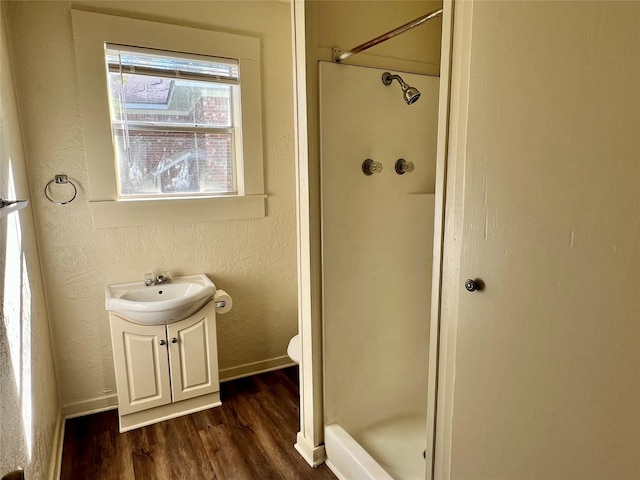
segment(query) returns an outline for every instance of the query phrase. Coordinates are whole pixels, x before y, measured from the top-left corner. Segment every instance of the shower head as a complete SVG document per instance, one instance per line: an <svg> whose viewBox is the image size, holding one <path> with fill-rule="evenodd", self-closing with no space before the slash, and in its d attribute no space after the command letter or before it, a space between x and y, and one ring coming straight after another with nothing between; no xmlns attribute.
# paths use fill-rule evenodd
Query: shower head
<svg viewBox="0 0 640 480"><path fill-rule="evenodd" d="M392 75L388 72L385 72L382 76L382 80L383 84L389 86L395 78L398 82L402 89L405 102L410 105L416 102L420 97L420 93L417 88L409 86L399 75Z"/></svg>

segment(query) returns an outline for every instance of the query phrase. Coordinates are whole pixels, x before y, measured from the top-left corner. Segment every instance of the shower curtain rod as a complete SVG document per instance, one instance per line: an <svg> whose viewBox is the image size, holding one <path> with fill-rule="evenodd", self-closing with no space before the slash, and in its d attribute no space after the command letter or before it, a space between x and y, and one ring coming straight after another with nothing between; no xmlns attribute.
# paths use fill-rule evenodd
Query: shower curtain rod
<svg viewBox="0 0 640 480"><path fill-rule="evenodd" d="M334 62L339 63L344 60L353 55L361 52L390 39L424 23L429 20L442 15L444 9L437 9L425 15L415 19L395 29L381 35L369 41L355 47L351 50L347 52L342 52L336 48L333 49L333 58Z"/></svg>

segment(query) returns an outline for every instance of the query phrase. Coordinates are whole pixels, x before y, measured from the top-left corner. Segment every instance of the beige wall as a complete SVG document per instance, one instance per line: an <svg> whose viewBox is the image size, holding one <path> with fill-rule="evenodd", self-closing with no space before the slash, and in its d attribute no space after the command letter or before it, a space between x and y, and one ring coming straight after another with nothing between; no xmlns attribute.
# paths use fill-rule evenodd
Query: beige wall
<svg viewBox="0 0 640 480"><path fill-rule="evenodd" d="M49 478L52 458L56 451L57 429L61 424L60 409L57 392L47 315L34 227L32 206L0 219L0 337L0 476L19 467L24 468L27 478L36 480ZM30 199L22 134L17 107L10 47L5 26L6 11L4 2L0 8L0 197Z"/></svg>
<svg viewBox="0 0 640 480"><path fill-rule="evenodd" d="M83 127L78 104L78 92L70 14L71 2L10 2L9 9L12 35L20 63L17 70L19 100L24 114L25 135L31 176L34 208L38 213L38 228L53 328L62 397L66 405L82 402L73 408L114 401L115 384L103 290L104 284L141 279L146 271L171 270L174 275L206 272L219 287L226 290L234 297L234 309L218 320L219 359L222 375L235 373L234 367L270 360L285 362L287 342L296 331L295 198L293 147L290 10L287 2L106 2L73 2L75 8L259 37L262 50L263 135L267 217L263 219L157 226L95 229L87 201L89 188L83 141ZM42 188L57 173L67 173L81 188L77 200L63 208L50 203L42 196Z"/></svg>

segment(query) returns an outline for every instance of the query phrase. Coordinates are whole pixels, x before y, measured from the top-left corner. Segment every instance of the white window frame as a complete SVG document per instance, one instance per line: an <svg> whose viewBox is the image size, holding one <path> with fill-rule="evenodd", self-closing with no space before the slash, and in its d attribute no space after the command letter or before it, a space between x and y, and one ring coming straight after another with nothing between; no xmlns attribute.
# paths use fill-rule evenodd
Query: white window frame
<svg viewBox="0 0 640 480"><path fill-rule="evenodd" d="M130 148L128 137L131 131L203 134L207 133L212 134L219 133L231 135L231 157L234 180L234 189L217 194L196 192L172 193L155 192L151 193L140 192L128 194L123 194L122 176L120 170L125 159L116 154L116 169L118 181L118 196L120 200L125 199L142 198L153 199L177 197L197 197L217 195L244 195L244 179L238 173L242 173L242 158L243 148L242 141L241 84L239 76L221 78L214 75L195 74L188 72L178 72L155 69L152 76L175 80L177 87L180 82L196 81L199 88L206 84L211 88L222 85L230 86L230 125L222 127L206 125L176 123L172 125L167 121L149 122L131 121L126 113L121 120L114 119L113 104L113 86L110 87L110 109L113 143L117 145L116 131L127 132L122 140L126 145L126 150ZM146 70L147 76L151 73L149 68L135 67L131 69L120 64L108 63L107 52L139 53L167 58L225 63L236 66L239 73L239 62L235 59L226 59L218 57L207 57L181 53L111 44L106 44L105 49L105 60L107 64L107 73L109 77L115 72L119 74L130 74ZM136 114L136 108L148 110L149 104L140 105L132 108L124 101L127 111L131 108L131 113ZM161 109L154 111L162 113ZM168 103L164 106L169 107Z"/></svg>
<svg viewBox="0 0 640 480"><path fill-rule="evenodd" d="M71 10L72 19L87 164L90 185L88 191L95 224L98 228L156 224L191 223L195 221L207 221L265 217L265 201L263 172L260 43L257 38L76 10ZM115 44L208 56L238 59L240 68L242 104L242 160L237 162L237 181L244 189L236 195L141 199L118 199L116 162L111 130L104 44Z"/></svg>

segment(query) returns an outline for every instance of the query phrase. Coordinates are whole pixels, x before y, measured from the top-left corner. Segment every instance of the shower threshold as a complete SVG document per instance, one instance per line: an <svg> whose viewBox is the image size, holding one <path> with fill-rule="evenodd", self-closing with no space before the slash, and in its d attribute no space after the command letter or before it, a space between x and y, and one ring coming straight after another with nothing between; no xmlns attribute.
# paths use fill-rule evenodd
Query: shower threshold
<svg viewBox="0 0 640 480"><path fill-rule="evenodd" d="M425 459L423 454L426 448L426 415L406 414L389 418L355 431L353 437L338 424L326 425L325 430L325 441L329 466L339 478L354 478L372 480L390 479L399 480L424 480L426 467Z"/></svg>

